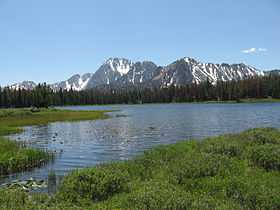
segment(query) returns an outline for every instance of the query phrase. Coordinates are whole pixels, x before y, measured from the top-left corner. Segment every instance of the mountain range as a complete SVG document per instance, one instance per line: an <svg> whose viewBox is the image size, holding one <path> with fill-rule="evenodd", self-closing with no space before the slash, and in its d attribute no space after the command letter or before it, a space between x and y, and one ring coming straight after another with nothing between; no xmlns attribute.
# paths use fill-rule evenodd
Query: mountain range
<svg viewBox="0 0 280 210"><path fill-rule="evenodd" d="M89 73L82 75L77 74L66 80L48 85L55 91L62 89L70 90L71 89L78 91L89 89L101 86L125 87L131 85L151 85L159 87L167 87L171 85L183 85L193 83L200 83L207 80L213 84L217 83L219 81L241 80L255 76L261 76L269 74L280 74L280 70L264 71L242 63L238 64L230 64L224 63L220 64L208 63L203 63L193 58L185 57L186 58L179 59L172 63L166 66L158 66L154 63L150 61L136 62L132 62L131 60L123 58L110 58L99 67L95 73ZM36 83L31 81L26 81L14 84L9 87L16 89L33 89L36 85Z"/></svg>

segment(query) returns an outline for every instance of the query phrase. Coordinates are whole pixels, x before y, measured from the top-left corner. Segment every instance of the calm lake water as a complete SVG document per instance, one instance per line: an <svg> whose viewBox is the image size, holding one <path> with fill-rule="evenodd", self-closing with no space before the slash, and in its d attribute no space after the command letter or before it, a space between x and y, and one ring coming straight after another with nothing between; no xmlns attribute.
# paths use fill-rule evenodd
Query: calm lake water
<svg viewBox="0 0 280 210"><path fill-rule="evenodd" d="M275 127L280 128L280 104L274 103L267 103L263 104L161 104L139 105L94 106L65 107L68 109L79 110L118 110L109 114L111 118L103 120L76 122L61 122L40 126L26 127L24 132L20 134L10 136L11 140L26 141L30 146L40 148L51 150L56 152L56 158L54 162L33 171L17 174L4 178L0 178L0 183L8 182L17 179L26 179L33 177L36 179L47 179L49 172L52 171L61 177L74 169L92 166L100 163L117 160L125 160L133 157L152 147L162 144L170 144L180 140L197 139L227 133L233 133L242 131L249 128L260 127Z"/></svg>

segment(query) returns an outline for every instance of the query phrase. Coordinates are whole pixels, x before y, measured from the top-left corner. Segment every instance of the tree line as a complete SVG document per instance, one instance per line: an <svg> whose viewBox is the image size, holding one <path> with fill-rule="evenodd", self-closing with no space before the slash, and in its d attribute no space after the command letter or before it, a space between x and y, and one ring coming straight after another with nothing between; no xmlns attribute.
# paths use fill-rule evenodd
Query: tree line
<svg viewBox="0 0 280 210"><path fill-rule="evenodd" d="M106 87L80 91L66 90L53 91L50 87L45 84L40 84L32 90L17 89L17 90L8 87L2 88L0 86L0 107L4 108L15 107L28 107L32 106L37 107L60 106L67 105L82 105L105 104L128 104L151 103L189 102L220 101L238 100L252 98L280 98L280 75L267 75L269 76L255 77L243 80L220 81L213 85L208 81L198 84L195 83L182 86L171 86L163 88L153 87L146 87L132 86L124 88L117 87L119 88Z"/></svg>

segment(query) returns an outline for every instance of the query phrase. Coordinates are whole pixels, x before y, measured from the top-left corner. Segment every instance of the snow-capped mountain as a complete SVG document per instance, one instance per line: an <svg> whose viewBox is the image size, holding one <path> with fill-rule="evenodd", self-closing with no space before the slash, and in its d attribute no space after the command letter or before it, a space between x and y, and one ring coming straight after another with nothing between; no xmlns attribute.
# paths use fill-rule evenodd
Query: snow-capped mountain
<svg viewBox="0 0 280 210"><path fill-rule="evenodd" d="M124 75L116 81L116 84L119 85L123 86L126 85L132 85L130 84L136 85L145 83L150 81L159 73L157 65L150 61L145 61L143 62L139 62L133 63L133 64L130 70Z"/></svg>
<svg viewBox="0 0 280 210"><path fill-rule="evenodd" d="M171 64L163 68L159 74L153 78L154 82L163 87L173 85L183 85L193 83L200 83L208 80L210 83L214 84L218 81L243 80L242 79L265 74L261 71L260 71L253 67L243 64L228 64L222 63L224 64L203 63L196 60L192 58L187 57L182 59L178 60Z"/></svg>
<svg viewBox="0 0 280 210"><path fill-rule="evenodd" d="M72 87L72 90L80 91L85 89L87 85L93 74L89 73L82 75L77 74L68 79L68 80L60 82L53 84L50 85L51 88L55 91L57 91L61 89L66 90L70 90Z"/></svg>
<svg viewBox="0 0 280 210"><path fill-rule="evenodd" d="M109 85L115 82L123 76L127 74L132 68L133 64L130 60L122 58L109 58L92 76L87 85L87 89L102 85Z"/></svg>
<svg viewBox="0 0 280 210"><path fill-rule="evenodd" d="M56 91L63 89L70 90L71 88L78 91L103 86L126 87L133 85L149 86L150 85L161 87L167 87L171 85L176 85L174 86L196 83L198 84L207 80L213 84L217 83L217 81L221 81L240 80L255 76L261 76L271 74L267 71L261 71L251 66L243 64L228 64L224 63L220 64L204 63L189 57L185 57L163 67L158 66L151 61L137 62L133 62L124 58L110 58L101 65L95 73L89 73L82 75L77 74L71 77L70 79L50 85L51 88ZM37 85L33 82L24 81L24 82L12 85L11 87L15 89L32 89ZM279 73L276 69L273 73Z"/></svg>
<svg viewBox="0 0 280 210"><path fill-rule="evenodd" d="M23 90L21 89L27 90L31 90L35 88L36 87L36 83L32 81L24 81L20 83L16 83L10 86L8 86L12 89L19 90L19 89Z"/></svg>
<svg viewBox="0 0 280 210"><path fill-rule="evenodd" d="M132 84L134 85L144 83L150 81L156 74L157 65L152 62L148 61L140 62L136 62L134 63L127 59L121 58L111 58L105 62L96 72L92 77L89 82L87 86L88 89L103 85L123 86L125 85Z"/></svg>

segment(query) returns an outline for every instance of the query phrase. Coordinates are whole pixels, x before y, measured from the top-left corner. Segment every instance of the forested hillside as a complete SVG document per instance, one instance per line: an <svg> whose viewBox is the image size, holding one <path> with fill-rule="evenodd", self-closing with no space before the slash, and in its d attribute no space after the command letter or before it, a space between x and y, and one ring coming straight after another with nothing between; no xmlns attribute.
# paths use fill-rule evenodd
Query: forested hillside
<svg viewBox="0 0 280 210"><path fill-rule="evenodd" d="M214 85L207 81L199 84L193 83L188 85L178 86L170 86L166 88L150 87L138 86L132 85L125 88L105 86L83 91L67 90L60 89L59 91L53 91L50 87L45 84L40 84L31 90L4 88L0 88L0 107L29 107L31 106L42 107L68 105L79 105L102 104L127 104L150 103L188 102L219 101L228 101L252 98L256 99L265 98L280 98L280 76L271 74L271 75L259 77L253 77L248 79L235 81L235 80L224 82L220 81Z"/></svg>

